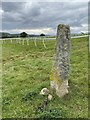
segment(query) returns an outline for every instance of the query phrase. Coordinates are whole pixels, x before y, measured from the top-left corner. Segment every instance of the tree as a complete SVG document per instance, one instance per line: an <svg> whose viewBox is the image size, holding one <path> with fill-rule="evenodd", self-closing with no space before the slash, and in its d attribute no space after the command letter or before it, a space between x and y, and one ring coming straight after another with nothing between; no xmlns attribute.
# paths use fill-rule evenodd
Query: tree
<svg viewBox="0 0 90 120"><path fill-rule="evenodd" d="M28 34L26 32L22 32L21 34L20 32L20 37L27 37Z"/></svg>
<svg viewBox="0 0 90 120"><path fill-rule="evenodd" d="M40 36L44 36L46 35L42 33L41 35L40 33Z"/></svg>

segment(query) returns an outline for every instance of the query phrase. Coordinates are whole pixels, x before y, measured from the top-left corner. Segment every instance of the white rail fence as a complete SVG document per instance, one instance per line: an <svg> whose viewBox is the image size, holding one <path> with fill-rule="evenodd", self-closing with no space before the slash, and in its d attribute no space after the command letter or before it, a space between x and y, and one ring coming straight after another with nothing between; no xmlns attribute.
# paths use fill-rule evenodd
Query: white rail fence
<svg viewBox="0 0 90 120"><path fill-rule="evenodd" d="M12 45L14 40L16 41L16 43L24 45L26 41L26 45L29 45L29 41L33 40L34 42L35 47L37 47L37 41L40 40L41 40L42 43L45 49L47 48L45 44L45 39L46 41L49 40L55 40L57 38L53 38L39 37L31 37L27 38L23 38L25 39L21 38L11 38L1 39L0 41L3 41L1 42L0 42L2 45L5 40L9 40ZM82 36L75 36L70 38L83 38L88 37L89 39L89 54L90 52L90 35L86 35Z"/></svg>

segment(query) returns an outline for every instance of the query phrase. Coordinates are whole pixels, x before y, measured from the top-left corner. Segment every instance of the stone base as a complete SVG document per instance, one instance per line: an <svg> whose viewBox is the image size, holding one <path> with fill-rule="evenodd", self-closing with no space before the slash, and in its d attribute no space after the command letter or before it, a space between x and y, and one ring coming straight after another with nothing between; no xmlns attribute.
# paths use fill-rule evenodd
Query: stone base
<svg viewBox="0 0 90 120"><path fill-rule="evenodd" d="M56 91L56 93L59 97L63 97L64 95L68 94L68 89L69 85L68 87L68 81L66 80L64 81L59 85L57 84L53 81L51 81L50 85L51 83L51 88Z"/></svg>

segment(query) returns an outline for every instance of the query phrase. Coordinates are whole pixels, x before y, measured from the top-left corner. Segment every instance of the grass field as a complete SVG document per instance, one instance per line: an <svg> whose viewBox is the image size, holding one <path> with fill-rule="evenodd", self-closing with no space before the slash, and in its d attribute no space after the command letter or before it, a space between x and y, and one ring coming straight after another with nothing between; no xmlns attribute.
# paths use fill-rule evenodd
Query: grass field
<svg viewBox="0 0 90 120"><path fill-rule="evenodd" d="M64 97L65 98L60 98L54 94L53 95L53 99L49 102L47 107L43 111L43 112L39 110L38 109L39 104L42 103L45 98L45 96L43 96L39 95L40 90L44 87L50 88L50 76L52 65L54 50L55 42L54 40L46 41L45 42L45 43L47 47L46 49L44 48L41 41L37 41L37 47L35 47L34 42L30 40L30 44L28 47L25 43L25 45L17 44L14 40L12 45L9 41L4 41L3 45L2 46L2 55L3 59L2 67L3 71L2 82L2 99L3 97L2 106L2 117L5 118L38 118L43 119L44 117L49 118L79 118L79 117L83 118L87 118L88 116L88 39L86 38L81 38L77 39L71 39L71 43L70 70L69 87L70 86L69 90L69 94Z"/></svg>

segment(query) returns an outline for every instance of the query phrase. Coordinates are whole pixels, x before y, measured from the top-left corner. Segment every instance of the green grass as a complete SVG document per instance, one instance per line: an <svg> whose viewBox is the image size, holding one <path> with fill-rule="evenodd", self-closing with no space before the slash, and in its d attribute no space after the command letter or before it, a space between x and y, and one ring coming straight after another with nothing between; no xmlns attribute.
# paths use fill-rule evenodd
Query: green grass
<svg viewBox="0 0 90 120"><path fill-rule="evenodd" d="M77 39L71 39L71 44L70 69L69 86L70 86L69 90L69 94L64 97L65 98L60 98L54 94L53 95L53 99L49 102L47 107L43 111L37 110L37 106L38 107L40 103L42 103L45 98L44 96L39 95L40 90L44 87L50 88L50 76L54 51L55 42L54 40L46 41L45 42L45 43L47 47L46 49L44 48L41 41L37 41L37 47L34 46L34 42L30 41L29 46L25 45L17 44L14 39L13 44L12 44L8 41L4 41L2 48L3 65L2 70L3 68L2 85L2 99L3 97L2 106L2 117L5 118L30 118L28 117L35 118L39 117L42 118L46 117L49 118L49 117L56 118L76 118L80 117L83 118L87 118L88 116L88 47L88 42L87 38L81 38Z"/></svg>

